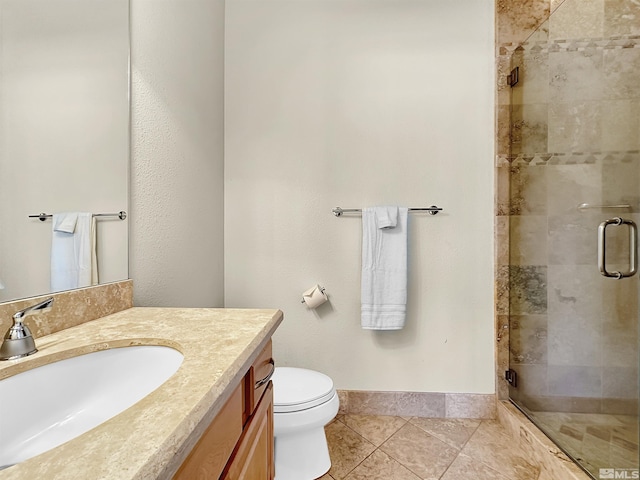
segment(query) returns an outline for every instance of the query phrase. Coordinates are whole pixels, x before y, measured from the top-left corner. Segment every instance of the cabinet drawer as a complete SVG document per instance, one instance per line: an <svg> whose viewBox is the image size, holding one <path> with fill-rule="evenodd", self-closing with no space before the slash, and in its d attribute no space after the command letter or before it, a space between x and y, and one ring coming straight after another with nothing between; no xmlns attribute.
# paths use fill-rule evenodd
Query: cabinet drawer
<svg viewBox="0 0 640 480"><path fill-rule="evenodd" d="M275 369L275 365L272 356L272 341L269 340L250 368L245 378L245 398L246 404L243 419L243 425L253 413L256 407L267 387L267 385Z"/></svg>
<svg viewBox="0 0 640 480"><path fill-rule="evenodd" d="M243 389L240 384L214 419L180 468L173 479L181 480L218 479L223 471L226 464L242 434L243 424Z"/></svg>

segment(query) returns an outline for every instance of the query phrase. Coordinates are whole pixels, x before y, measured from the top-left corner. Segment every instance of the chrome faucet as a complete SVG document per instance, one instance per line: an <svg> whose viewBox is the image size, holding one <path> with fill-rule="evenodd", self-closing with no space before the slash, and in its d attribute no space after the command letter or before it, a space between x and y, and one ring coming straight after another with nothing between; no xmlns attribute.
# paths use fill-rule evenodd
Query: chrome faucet
<svg viewBox="0 0 640 480"><path fill-rule="evenodd" d="M0 348L0 360L12 360L24 357L33 354L37 352L34 339L30 330L23 322L25 317L32 314L50 311L54 298L52 297L48 299L19 311L13 315L13 324L4 336L4 340Z"/></svg>

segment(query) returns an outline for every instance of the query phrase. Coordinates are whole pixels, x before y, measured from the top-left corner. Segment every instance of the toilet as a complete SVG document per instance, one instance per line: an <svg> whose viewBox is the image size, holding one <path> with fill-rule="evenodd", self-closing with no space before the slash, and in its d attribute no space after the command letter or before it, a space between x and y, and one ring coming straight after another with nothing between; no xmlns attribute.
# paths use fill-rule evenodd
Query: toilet
<svg viewBox="0 0 640 480"><path fill-rule="evenodd" d="M275 480L314 480L325 474L331 466L324 428L337 414L339 407L339 400L331 378L319 372L302 368L284 367L277 367L272 378L274 389L274 425L275 447Z"/></svg>

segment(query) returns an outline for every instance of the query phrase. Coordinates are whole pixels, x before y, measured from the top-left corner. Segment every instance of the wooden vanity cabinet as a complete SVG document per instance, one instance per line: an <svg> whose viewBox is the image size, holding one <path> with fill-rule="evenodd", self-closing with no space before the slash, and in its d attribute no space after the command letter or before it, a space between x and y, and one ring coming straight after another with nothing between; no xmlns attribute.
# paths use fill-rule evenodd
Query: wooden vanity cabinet
<svg viewBox="0 0 640 480"><path fill-rule="evenodd" d="M187 458L180 467L173 479L181 480L273 480L275 476L273 417L273 383L269 380L274 368L270 339L267 344L245 374L222 409L213 420Z"/></svg>
<svg viewBox="0 0 640 480"><path fill-rule="evenodd" d="M270 381L254 413L253 417L249 420L232 458L227 465L221 479L226 480L274 480L274 466L273 405L273 385Z"/></svg>

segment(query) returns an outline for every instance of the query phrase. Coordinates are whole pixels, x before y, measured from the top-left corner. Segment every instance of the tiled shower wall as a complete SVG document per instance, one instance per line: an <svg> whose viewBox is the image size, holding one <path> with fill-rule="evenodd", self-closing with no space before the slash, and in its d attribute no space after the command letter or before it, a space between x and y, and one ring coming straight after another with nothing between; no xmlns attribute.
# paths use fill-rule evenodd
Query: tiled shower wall
<svg viewBox="0 0 640 480"><path fill-rule="evenodd" d="M498 93L497 230L498 289L498 397L507 399L508 391L502 376L510 362L522 380L512 396L520 396L531 409L624 413L637 411L637 277L621 281L603 279L594 267L596 255L595 229L601 221L621 213L597 209L579 211L576 206L584 201L593 205L627 203L633 207L622 212L637 223L639 178L640 123L638 119L640 91L635 73L640 67L640 8L631 1L594 0L567 0L561 5L549 5L557 10L526 43L504 42L498 45L499 84ZM615 256L614 251L625 251L626 234L613 240L619 248L610 252L610 261L625 269L626 255ZM510 92L505 80L507 72L519 65L521 83Z"/></svg>

